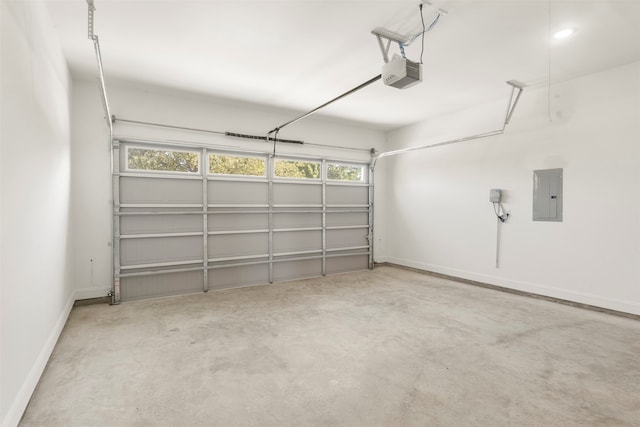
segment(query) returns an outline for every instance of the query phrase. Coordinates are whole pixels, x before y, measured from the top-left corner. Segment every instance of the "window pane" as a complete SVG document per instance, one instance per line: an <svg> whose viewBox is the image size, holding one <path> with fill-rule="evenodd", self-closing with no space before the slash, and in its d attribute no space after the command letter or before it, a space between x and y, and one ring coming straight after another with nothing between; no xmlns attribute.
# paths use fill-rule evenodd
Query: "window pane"
<svg viewBox="0 0 640 427"><path fill-rule="evenodd" d="M253 176L265 176L265 159L217 154L209 154L209 173L214 174L236 175Z"/></svg>
<svg viewBox="0 0 640 427"><path fill-rule="evenodd" d="M197 173L199 170L199 153L139 148L130 148L127 149L127 165L128 169L139 170L164 171L178 172Z"/></svg>
<svg viewBox="0 0 640 427"><path fill-rule="evenodd" d="M333 180L364 182L364 166L360 165L353 165L341 164L329 163L327 170L327 178Z"/></svg>
<svg viewBox="0 0 640 427"><path fill-rule="evenodd" d="M309 179L316 179L320 178L320 162L312 162L288 160L276 160L275 165L275 176L278 177L292 178Z"/></svg>

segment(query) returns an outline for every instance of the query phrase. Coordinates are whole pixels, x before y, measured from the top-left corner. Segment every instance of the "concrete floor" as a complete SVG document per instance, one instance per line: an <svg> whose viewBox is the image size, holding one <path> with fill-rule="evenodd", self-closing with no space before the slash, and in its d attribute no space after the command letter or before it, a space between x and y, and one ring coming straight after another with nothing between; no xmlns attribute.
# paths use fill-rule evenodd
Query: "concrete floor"
<svg viewBox="0 0 640 427"><path fill-rule="evenodd" d="M476 287L390 267L382 267L372 271L263 286L123 304L119 306L96 305L75 307L20 426L509 426L640 425L640 321L629 319Z"/></svg>

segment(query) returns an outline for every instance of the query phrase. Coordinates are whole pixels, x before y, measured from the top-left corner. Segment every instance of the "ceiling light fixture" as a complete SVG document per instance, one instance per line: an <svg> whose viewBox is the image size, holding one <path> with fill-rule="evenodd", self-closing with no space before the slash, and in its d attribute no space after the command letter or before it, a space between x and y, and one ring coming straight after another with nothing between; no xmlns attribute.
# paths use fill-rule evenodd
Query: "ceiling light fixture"
<svg viewBox="0 0 640 427"><path fill-rule="evenodd" d="M567 38L575 33L576 29L574 28L567 28L554 33L553 37L556 39L563 39Z"/></svg>

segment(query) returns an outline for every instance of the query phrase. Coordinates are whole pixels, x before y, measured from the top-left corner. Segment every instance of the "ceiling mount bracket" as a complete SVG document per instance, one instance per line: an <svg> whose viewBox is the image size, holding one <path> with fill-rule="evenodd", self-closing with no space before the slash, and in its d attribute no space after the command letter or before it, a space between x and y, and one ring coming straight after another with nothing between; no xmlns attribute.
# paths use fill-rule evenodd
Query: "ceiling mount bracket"
<svg viewBox="0 0 640 427"><path fill-rule="evenodd" d="M511 95L510 98L504 123L505 128L510 121L514 111L517 105L521 95L526 85L523 83L516 80L510 80L505 82L512 87ZM515 93L515 98L513 97ZM517 90L517 93L514 92Z"/></svg>
<svg viewBox="0 0 640 427"><path fill-rule="evenodd" d="M385 64L389 62L388 53L389 55L389 49L392 42L397 43L401 51L406 47L412 44L418 37L423 36L434 28L438 22L441 16L445 15L449 12L443 9L436 9L434 17L428 27L423 25L423 29L415 34L401 34L382 27L375 27L370 33L376 36ZM422 19L422 5L432 6L432 4L428 1L423 1L420 5L420 14ZM384 44L383 39L386 40L386 47Z"/></svg>
<svg viewBox="0 0 640 427"><path fill-rule="evenodd" d="M113 133L113 120L109 105L105 81L100 48L98 36L94 34L94 13L96 9L94 4L94 0L86 0L88 7L88 37L93 43L96 56L99 78L100 91L105 115L105 119L109 128L111 136Z"/></svg>
<svg viewBox="0 0 640 427"><path fill-rule="evenodd" d="M388 55L391 43L392 42L396 42L401 47L407 45L411 38L388 30L380 27L375 27L371 32L371 34L375 35L377 39L378 43L384 62L387 63L390 61ZM383 40L383 39L386 40L386 47Z"/></svg>
<svg viewBox="0 0 640 427"><path fill-rule="evenodd" d="M385 47L381 36L382 35L375 33L376 37L383 57L384 62L387 63L389 62L388 53L390 48L391 40L387 38L387 42Z"/></svg>
<svg viewBox="0 0 640 427"><path fill-rule="evenodd" d="M96 40L97 35L96 37L94 34L94 14L95 8L93 0L87 0L88 8L88 38L91 40Z"/></svg>

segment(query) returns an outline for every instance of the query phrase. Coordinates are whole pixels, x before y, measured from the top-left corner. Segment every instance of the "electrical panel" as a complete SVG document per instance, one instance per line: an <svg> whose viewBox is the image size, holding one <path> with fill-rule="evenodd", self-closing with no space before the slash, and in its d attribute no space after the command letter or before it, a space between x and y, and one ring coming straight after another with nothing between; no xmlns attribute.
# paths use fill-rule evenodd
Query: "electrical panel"
<svg viewBox="0 0 640 427"><path fill-rule="evenodd" d="M533 221L543 221L562 222L563 218L563 169L549 169L545 170L538 170L534 171L533 181Z"/></svg>
<svg viewBox="0 0 640 427"><path fill-rule="evenodd" d="M491 189L490 192L490 202L495 203L500 203L501 201L502 193L501 189Z"/></svg>

